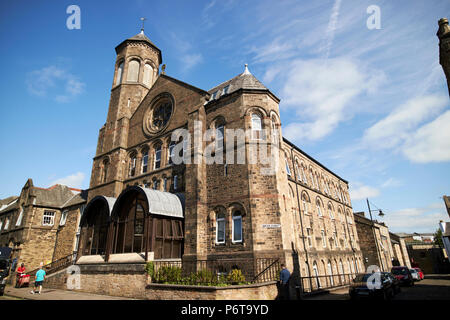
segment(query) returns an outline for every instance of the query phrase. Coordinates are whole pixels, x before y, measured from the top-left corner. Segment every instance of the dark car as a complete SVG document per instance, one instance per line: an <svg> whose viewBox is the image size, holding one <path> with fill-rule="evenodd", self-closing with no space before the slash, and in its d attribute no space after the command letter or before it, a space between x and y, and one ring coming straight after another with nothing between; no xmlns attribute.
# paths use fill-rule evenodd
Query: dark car
<svg viewBox="0 0 450 320"><path fill-rule="evenodd" d="M391 273L399 280L402 285L405 285L410 286L414 285L414 281L410 271L408 267L404 266L396 266L391 269Z"/></svg>
<svg viewBox="0 0 450 320"><path fill-rule="evenodd" d="M401 285L400 280L395 277L392 273L388 272L384 272L382 273L386 275L386 277L388 277L392 283L393 288L394 290L394 294L400 293L401 291Z"/></svg>
<svg viewBox="0 0 450 320"><path fill-rule="evenodd" d="M0 247L0 297L4 294L7 278L9 274L11 261L10 260L11 248L7 247Z"/></svg>
<svg viewBox="0 0 450 320"><path fill-rule="evenodd" d="M353 300L361 298L373 298L387 300L391 299L394 295L394 287L393 283L386 274L378 272L374 273L361 274L357 275L349 289L349 294L351 299Z"/></svg>

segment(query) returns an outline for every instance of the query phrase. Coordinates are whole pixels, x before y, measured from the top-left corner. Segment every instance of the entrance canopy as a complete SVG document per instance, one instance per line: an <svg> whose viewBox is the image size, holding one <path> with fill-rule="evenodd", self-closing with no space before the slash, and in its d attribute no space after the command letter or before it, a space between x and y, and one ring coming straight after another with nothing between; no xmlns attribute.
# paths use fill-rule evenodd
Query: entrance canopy
<svg viewBox="0 0 450 320"><path fill-rule="evenodd" d="M159 215L164 216L178 218L184 218L183 210L183 206L182 201L185 199L180 195L174 194L146 188L138 186L130 186L123 191L117 199L113 209L112 216L117 214L120 206L124 199L131 193L138 193L144 196L147 201L148 205L148 210L147 214Z"/></svg>

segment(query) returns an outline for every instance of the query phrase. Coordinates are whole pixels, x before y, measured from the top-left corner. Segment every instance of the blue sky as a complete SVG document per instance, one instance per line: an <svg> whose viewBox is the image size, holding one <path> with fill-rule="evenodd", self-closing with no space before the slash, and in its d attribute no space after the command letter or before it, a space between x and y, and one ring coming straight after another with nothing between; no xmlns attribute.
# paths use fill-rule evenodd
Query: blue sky
<svg viewBox="0 0 450 320"><path fill-rule="evenodd" d="M81 188L88 188L98 131L105 121L112 81L116 45L140 31L140 17L146 16L145 33L162 51L167 74L206 90L242 72L244 64L248 62L250 71L281 99L280 107L283 134L305 151L349 182L354 211L366 210L365 197L387 214L383 219L394 232L431 232L437 229L439 220L449 220L441 196L450 193L450 117L449 99L444 74L438 62L437 20L444 16L450 17L450 2L441 0L419 1L355 1L341 0L319 1L158 1L131 0L127 1L1 1L0 8L1 67L4 75L0 80L1 104L0 148L3 155L0 159L0 198L18 194L29 176L37 186L46 187L58 182ZM77 4L81 10L81 30L69 30L66 26L67 6ZM380 9L380 29L369 29L367 7L377 5Z"/></svg>

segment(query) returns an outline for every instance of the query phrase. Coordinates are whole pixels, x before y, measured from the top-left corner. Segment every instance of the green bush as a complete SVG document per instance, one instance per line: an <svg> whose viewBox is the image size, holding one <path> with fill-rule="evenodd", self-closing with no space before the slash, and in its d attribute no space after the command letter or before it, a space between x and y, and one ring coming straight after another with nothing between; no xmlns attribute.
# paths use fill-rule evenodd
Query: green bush
<svg viewBox="0 0 450 320"><path fill-rule="evenodd" d="M180 267L172 266L164 266L159 268L157 273L156 274L156 281L162 283L177 283L181 282L182 278L181 276L182 270Z"/></svg>
<svg viewBox="0 0 450 320"><path fill-rule="evenodd" d="M230 282L233 284L240 284L245 283L245 277L240 269L232 269L230 273L228 274L227 278L228 282Z"/></svg>
<svg viewBox="0 0 450 320"><path fill-rule="evenodd" d="M152 261L151 261L147 263L145 268L145 272L151 277L149 278L153 278L154 276L154 265Z"/></svg>

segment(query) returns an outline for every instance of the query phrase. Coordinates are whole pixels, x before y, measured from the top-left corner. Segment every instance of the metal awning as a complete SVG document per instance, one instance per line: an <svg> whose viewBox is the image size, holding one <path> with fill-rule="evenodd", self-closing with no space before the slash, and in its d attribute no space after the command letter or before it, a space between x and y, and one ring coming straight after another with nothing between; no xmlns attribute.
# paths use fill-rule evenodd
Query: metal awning
<svg viewBox="0 0 450 320"><path fill-rule="evenodd" d="M143 191L147 198L149 209L150 214L160 215L173 217L182 218L184 217L183 210L183 206L180 198L178 195L170 193L141 187L136 186Z"/></svg>

